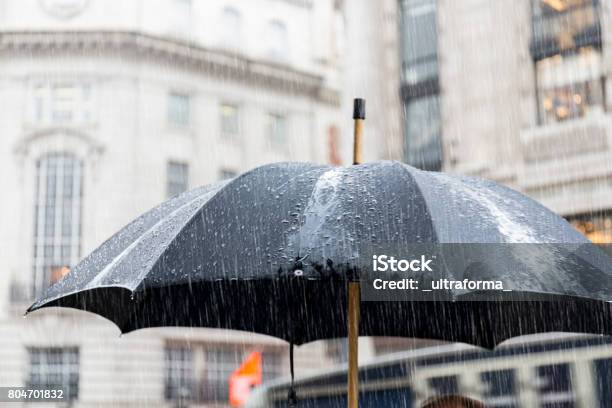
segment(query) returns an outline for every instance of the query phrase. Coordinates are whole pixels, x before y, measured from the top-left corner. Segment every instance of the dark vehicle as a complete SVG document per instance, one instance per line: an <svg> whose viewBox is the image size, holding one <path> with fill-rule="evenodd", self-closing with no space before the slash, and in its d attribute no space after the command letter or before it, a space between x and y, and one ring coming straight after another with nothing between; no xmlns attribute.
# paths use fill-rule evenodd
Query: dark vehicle
<svg viewBox="0 0 612 408"><path fill-rule="evenodd" d="M425 348L385 355L360 368L360 407L395 407L418 408L424 400L435 395L458 394L469 396L482 401L491 408L515 408L530 407L553 408L612 408L612 338L553 334L532 336L508 342L500 346L494 351L488 351L465 345L455 344ZM339 408L346 406L346 368L297 380L295 386L299 399L297 407ZM289 382L284 381L267 384L257 389L248 404L249 408L286 407Z"/></svg>

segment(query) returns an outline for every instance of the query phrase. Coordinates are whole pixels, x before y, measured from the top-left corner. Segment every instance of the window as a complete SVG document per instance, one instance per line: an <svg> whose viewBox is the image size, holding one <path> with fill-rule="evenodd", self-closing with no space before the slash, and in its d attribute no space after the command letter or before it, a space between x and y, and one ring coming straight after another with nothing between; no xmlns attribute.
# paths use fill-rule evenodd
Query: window
<svg viewBox="0 0 612 408"><path fill-rule="evenodd" d="M612 377L612 359L608 358L599 359L593 360L593 365L595 377L595 392L600 401L604 401L609 400L612 393ZM607 408L602 403L601 408Z"/></svg>
<svg viewBox="0 0 612 408"><path fill-rule="evenodd" d="M80 254L82 185L82 162L72 155L65 153L53 153L40 158L36 165L36 187L33 273L33 294L38 297L50 284L55 282L69 272L70 268L78 261Z"/></svg>
<svg viewBox="0 0 612 408"><path fill-rule="evenodd" d="M240 130L239 117L239 111L237 106L232 104L223 103L220 107L220 123L221 133L223 137L230 139L235 139L238 135Z"/></svg>
<svg viewBox="0 0 612 408"><path fill-rule="evenodd" d="M190 99L189 95L181 93L170 93L168 97L168 122L173 125L183 127L188 126L190 122Z"/></svg>
<svg viewBox="0 0 612 408"><path fill-rule="evenodd" d="M571 371L569 364L559 364L555 365L537 366L537 383L540 403L542 407L551 408L561 406L566 406L561 404L570 403L574 402L574 395L572 389Z"/></svg>
<svg viewBox="0 0 612 408"><path fill-rule="evenodd" d="M266 119L266 132L269 143L272 148L277 150L285 148L287 145L287 129L286 118L284 115L276 113L268 113Z"/></svg>
<svg viewBox="0 0 612 408"><path fill-rule="evenodd" d="M180 162L174 162L172 161L167 164L167 197L173 197L180 194L184 192L188 189L188 164Z"/></svg>
<svg viewBox="0 0 612 408"><path fill-rule="evenodd" d="M440 171L442 164L442 152L440 123L439 96L436 94L431 95L409 100L405 105L405 115L406 159L407 163L422 169L427 170Z"/></svg>
<svg viewBox="0 0 612 408"><path fill-rule="evenodd" d="M90 84L84 83L65 81L54 83L38 82L33 85L32 92L33 100L31 106L30 119L33 124L45 125L54 124L78 124L89 123L94 120L94 111L92 90Z"/></svg>
<svg viewBox="0 0 612 408"><path fill-rule="evenodd" d="M225 180L233 178L237 176L237 172L233 170L229 169L221 169L219 173L219 179L221 180Z"/></svg>
<svg viewBox="0 0 612 408"><path fill-rule="evenodd" d="M517 394L517 390L515 374L514 370L510 369L496 371L484 372L480 374L481 380L484 387L483 396L488 407L510 407L515 406L518 402L515 397Z"/></svg>
<svg viewBox="0 0 612 408"><path fill-rule="evenodd" d="M165 354L165 398L168 400L192 400L196 398L196 379L194 367L194 357L192 349L182 346L175 346L171 347L166 347Z"/></svg>
<svg viewBox="0 0 612 408"><path fill-rule="evenodd" d="M601 32L599 19L600 9L598 0L532 0L533 14L533 31L531 49L532 54L536 60L585 46L594 46L601 48Z"/></svg>
<svg viewBox="0 0 612 408"><path fill-rule="evenodd" d="M59 347L50 347L48 348L31 348L28 350L29 358L29 370L27 382L27 388L45 389L54 390L60 389L64 391L64 397L69 400L74 400L78 398L79 384L79 353L78 348L74 347L61 348Z"/></svg>
<svg viewBox="0 0 612 408"><path fill-rule="evenodd" d="M403 59L403 65L405 81L412 84L417 83L432 77L437 77L438 68L437 59L437 41L436 0L402 0L400 4L401 8L401 16Z"/></svg>
<svg viewBox="0 0 612 408"><path fill-rule="evenodd" d="M326 353L328 357L332 359L336 363L346 363L348 360L348 342L346 338L342 338L340 339L332 339L326 341Z"/></svg>
<svg viewBox="0 0 612 408"><path fill-rule="evenodd" d="M165 354L165 399L176 401L182 406L181 400L199 403L227 403L229 396L229 380L232 373L241 366L245 359L253 350L243 347L227 345L193 344L183 344L172 342L166 345ZM262 373L264 380L276 378L282 374L281 355L273 349L262 353Z"/></svg>
<svg viewBox="0 0 612 408"><path fill-rule="evenodd" d="M402 0L400 4L401 22L403 74L402 95L404 102L404 118L405 160L408 164L425 170L436 171L442 170L442 146L441 137L437 44L437 23L436 0Z"/></svg>
<svg viewBox="0 0 612 408"><path fill-rule="evenodd" d="M539 117L542 124L548 124L587 116L603 112L604 106L601 53L593 48L589 47L580 49L576 54L562 55L556 55L536 61L536 69L538 92Z"/></svg>
<svg viewBox="0 0 612 408"><path fill-rule="evenodd" d="M603 68L601 46L601 32L599 19L600 9L598 0L532 0L533 12L533 32L531 44L531 52L535 63L538 105L538 117L541 124L549 124L597 114L604 110Z"/></svg>
<svg viewBox="0 0 612 408"><path fill-rule="evenodd" d="M237 10L231 7L227 7L223 9L222 18L222 42L221 46L227 48L235 50L239 48L242 44L241 21L241 15Z"/></svg>
<svg viewBox="0 0 612 408"><path fill-rule="evenodd" d="M282 367L282 360L280 352L268 351L264 351L262 354L262 373L263 381L268 381L279 377L283 374Z"/></svg>
<svg viewBox="0 0 612 408"><path fill-rule="evenodd" d="M438 395L455 394L459 394L459 385L457 376L443 376L441 377L433 377L428 380L429 387Z"/></svg>
<svg viewBox="0 0 612 408"><path fill-rule="evenodd" d="M229 379L231 375L241 364L246 355L241 350L229 348L210 348L205 351L205 376L203 380L203 400L207 401L224 402L228 400L229 394Z"/></svg>
<svg viewBox="0 0 612 408"><path fill-rule="evenodd" d="M282 22L278 20L273 20L268 25L268 33L267 37L268 51L269 55L273 58L282 60L287 59L289 51L288 36L286 25Z"/></svg>

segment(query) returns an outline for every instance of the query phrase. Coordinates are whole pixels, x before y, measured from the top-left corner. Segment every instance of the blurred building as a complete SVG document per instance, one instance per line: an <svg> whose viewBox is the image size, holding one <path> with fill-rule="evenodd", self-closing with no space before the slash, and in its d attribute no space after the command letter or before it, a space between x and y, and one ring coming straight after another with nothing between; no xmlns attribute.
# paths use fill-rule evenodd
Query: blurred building
<svg viewBox="0 0 612 408"><path fill-rule="evenodd" d="M407 0L399 2L400 16L400 35L401 71L402 83L400 92L403 103L404 122L403 131L405 144L404 149L404 158L407 163L425 170L440 170L442 165L442 151L438 64L438 44L436 0Z"/></svg>
<svg viewBox="0 0 612 408"><path fill-rule="evenodd" d="M79 406L146 404L157 407L191 401L218 406L227 400L227 377L252 350L263 351L264 379L288 373L287 350L282 342L259 336L211 330L147 330L119 338L116 327L101 318L67 310L47 310L21 319L30 301L50 284L65 275L77 261L138 214L187 189L238 174L263 163L290 160L337 163L338 118L351 120L340 112L341 77L339 68L341 27L338 6L333 0L210 0L206 1L174 0L103 1L99 0L7 0L0 2L0 98L4 101L0 119L0 177L5 198L0 206L0 386L63 386ZM330 363L324 344L318 343L296 351L296 367L302 374Z"/></svg>
<svg viewBox="0 0 612 408"><path fill-rule="evenodd" d="M479 0L462 1L442 0L400 0L403 72L401 88L405 115L405 161L423 168L471 174L491 178L521 190L568 219L595 242L612 242L612 152L611 91L612 11L608 3L595 0L524 0L512 2Z"/></svg>
<svg viewBox="0 0 612 408"><path fill-rule="evenodd" d="M345 36L342 61L343 67L343 112L352 112L353 97L361 97L366 99L366 113L364 147L364 162L380 159L402 160L402 107L398 89L400 85L400 55L398 51L400 37L398 33L398 0L338 0L344 16ZM352 163L352 121L342 121L344 163Z"/></svg>

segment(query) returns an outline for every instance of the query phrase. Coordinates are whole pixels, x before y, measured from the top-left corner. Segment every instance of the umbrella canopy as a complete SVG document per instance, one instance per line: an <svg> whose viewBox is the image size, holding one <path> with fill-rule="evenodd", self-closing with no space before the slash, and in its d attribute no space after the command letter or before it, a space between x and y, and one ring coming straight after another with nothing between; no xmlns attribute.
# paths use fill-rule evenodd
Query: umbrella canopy
<svg viewBox="0 0 612 408"><path fill-rule="evenodd" d="M450 297L438 302L368 301L361 304L360 335L420 337L463 342L490 347L512 336L548 331L612 334L612 309L606 299L612 299L612 271L609 260L563 219L523 195L489 181L417 170L399 162L377 162L349 167L331 167L300 163L280 163L260 167L232 180L197 189L171 199L141 216L110 238L47 291L28 311L51 306L71 307L97 313L115 322L123 332L155 326L204 326L251 331L276 336L296 344L347 335L347 281L363 280L371 268L372 254L396 254L416 244L463 243L496 245L492 263L473 262L464 268L448 267L438 270L439 277L489 276L510 282L513 277L520 278L513 292L489 295L467 290L451 291ZM571 245L570 251L557 248L517 250L508 244L535 245ZM480 256L487 253L479 246ZM550 266L542 269L542 261Z"/></svg>

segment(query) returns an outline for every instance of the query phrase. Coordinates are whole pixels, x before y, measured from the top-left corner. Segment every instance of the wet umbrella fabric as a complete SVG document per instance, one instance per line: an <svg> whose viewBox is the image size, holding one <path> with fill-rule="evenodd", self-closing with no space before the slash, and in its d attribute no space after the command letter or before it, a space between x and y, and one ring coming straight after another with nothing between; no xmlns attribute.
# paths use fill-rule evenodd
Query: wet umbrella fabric
<svg viewBox="0 0 612 408"><path fill-rule="evenodd" d="M299 163L282 163L263 166L234 179L187 192L147 212L106 241L30 307L29 311L52 306L72 307L100 314L116 323L123 333L146 327L171 326L214 327L250 331L274 336L298 344L320 339L346 336L347 281L360 280L371 259L363 254L384 253L417 243L576 243L585 264L598 266L576 273L569 269L560 269L555 277L540 277L534 270L521 277L526 293L536 293L542 296L520 302L479 300L467 302L446 301L434 302L361 302L360 335L416 337L449 340L491 347L510 337L539 332L556 331L612 334L612 309L606 299L612 299L612 273L607 262L568 223L529 198L491 182L465 177L426 172L395 162L380 162L348 167L330 167ZM497 259L498 265L511 260Z"/></svg>

